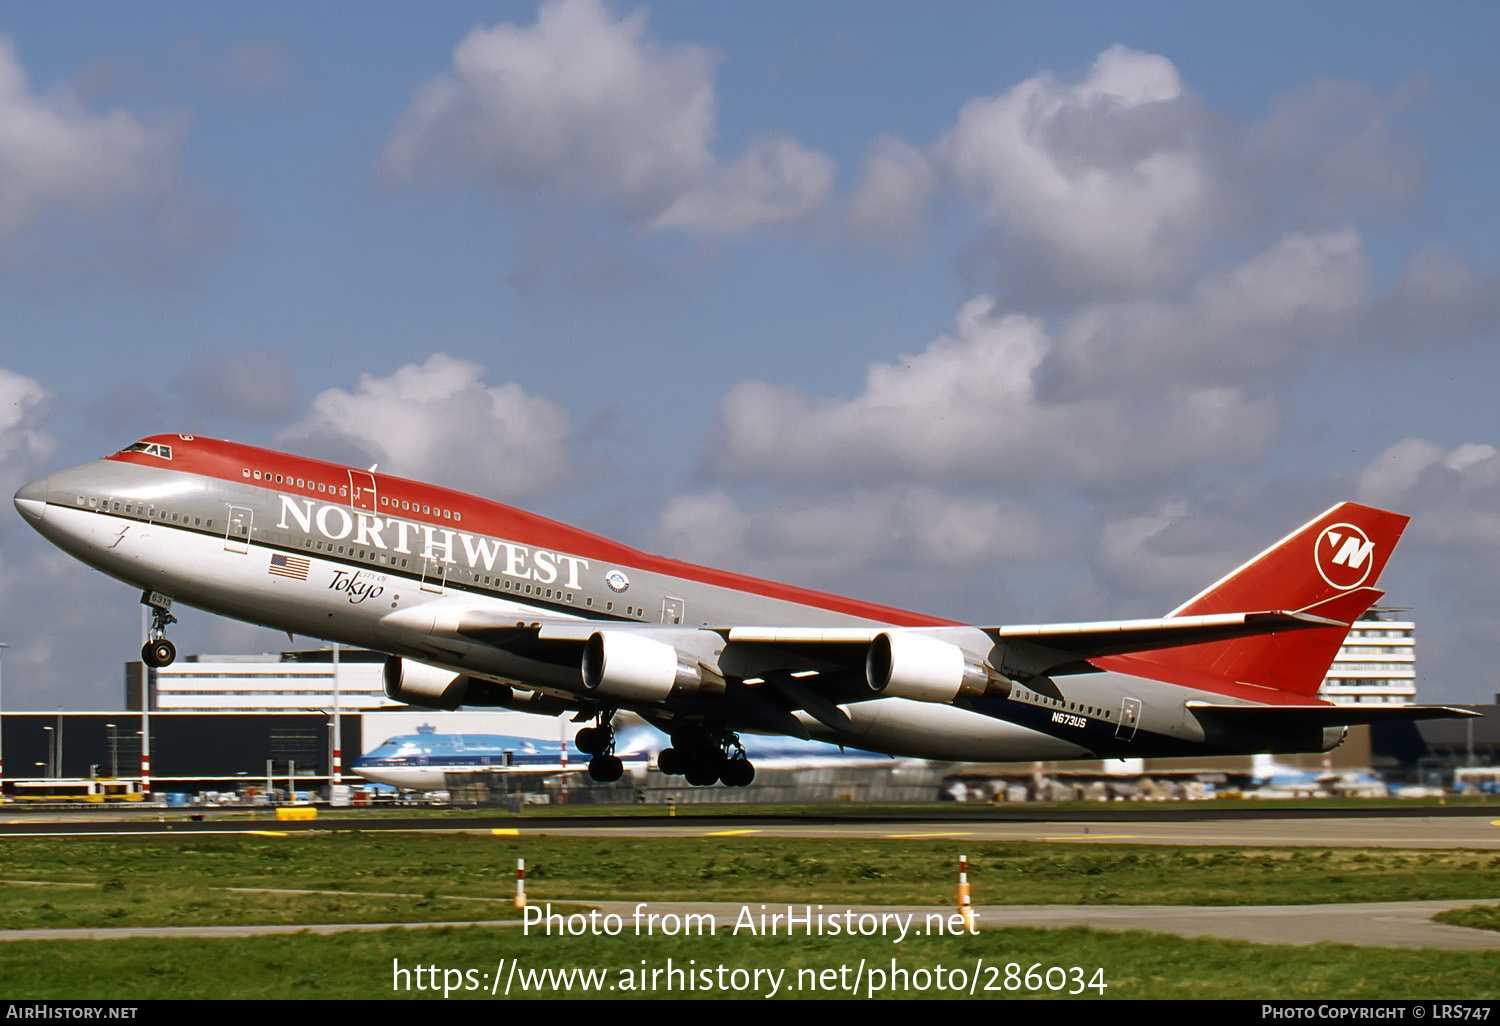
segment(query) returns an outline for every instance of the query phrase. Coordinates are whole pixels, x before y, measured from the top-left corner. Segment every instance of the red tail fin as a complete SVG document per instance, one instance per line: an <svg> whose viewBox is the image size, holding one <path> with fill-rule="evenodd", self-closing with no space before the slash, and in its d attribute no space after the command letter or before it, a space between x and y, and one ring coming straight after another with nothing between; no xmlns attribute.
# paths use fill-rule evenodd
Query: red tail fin
<svg viewBox="0 0 1500 1026"><path fill-rule="evenodd" d="M1260 611L1308 612L1350 624L1384 594L1373 587L1410 518L1406 516L1352 503L1343 503L1324 513L1174 610L1171 616ZM1345 626L1299 631L1094 660L1102 668L1193 686L1211 687L1214 682L1238 682L1310 697L1315 695L1349 629Z"/></svg>

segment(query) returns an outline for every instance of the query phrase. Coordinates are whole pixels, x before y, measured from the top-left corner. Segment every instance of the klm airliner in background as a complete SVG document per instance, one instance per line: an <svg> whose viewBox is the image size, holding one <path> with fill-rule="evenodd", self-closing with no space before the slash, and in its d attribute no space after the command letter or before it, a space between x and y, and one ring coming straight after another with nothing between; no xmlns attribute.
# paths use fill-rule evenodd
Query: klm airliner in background
<svg viewBox="0 0 1500 1026"><path fill-rule="evenodd" d="M434 726L425 723L413 734L393 736L352 763L352 772L366 780L408 791L430 792L460 786L466 776L518 774L530 779L582 772L586 769L588 756L571 758L568 743L521 736L478 734L439 734ZM841 750L831 744L790 738L745 736L746 755L764 769L790 769L893 765L890 756L854 749ZM616 756L621 759L626 772L640 772L652 767L671 743L667 736L642 723L619 727L616 739Z"/></svg>
<svg viewBox="0 0 1500 1026"><path fill-rule="evenodd" d="M394 736L354 761L351 767L353 773L369 781L411 791L437 791L455 786L454 776L517 772L533 775L546 775L585 769L585 763L575 760L569 768L565 743L518 736L479 734L438 734L432 725L423 725L413 734Z"/></svg>

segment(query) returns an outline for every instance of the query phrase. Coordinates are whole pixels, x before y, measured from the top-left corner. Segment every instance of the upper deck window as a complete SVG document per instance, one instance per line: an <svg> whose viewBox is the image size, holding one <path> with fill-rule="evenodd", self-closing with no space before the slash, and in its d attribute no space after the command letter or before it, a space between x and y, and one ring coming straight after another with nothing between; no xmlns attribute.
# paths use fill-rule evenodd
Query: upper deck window
<svg viewBox="0 0 1500 1026"><path fill-rule="evenodd" d="M139 441L119 451L121 452L140 452L168 460L172 460L172 451L170 446L146 441Z"/></svg>

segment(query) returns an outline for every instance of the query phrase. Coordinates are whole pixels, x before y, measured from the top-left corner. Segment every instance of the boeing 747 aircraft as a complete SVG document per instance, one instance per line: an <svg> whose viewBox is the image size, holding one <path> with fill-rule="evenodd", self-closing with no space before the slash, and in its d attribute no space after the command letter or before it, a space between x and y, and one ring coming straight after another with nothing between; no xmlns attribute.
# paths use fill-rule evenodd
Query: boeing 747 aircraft
<svg viewBox="0 0 1500 1026"><path fill-rule="evenodd" d="M1029 626L974 626L666 559L499 503L383 474L191 435L158 435L92 463L50 474L19 489L14 504L40 534L89 565L140 590L154 617L143 660L160 667L176 657L166 634L176 602L273 628L386 652L385 691L394 700L427 707L500 706L594 721L576 739L598 781L620 778L613 721L620 710L634 711L672 738L657 765L696 784L748 784L755 774L739 733L783 734L920 759L999 761L1325 751L1339 745L1350 723L1472 715L1465 710L1433 706L1337 707L1315 696L1350 625L1383 594L1374 586L1408 520L1403 516L1349 502L1333 507L1161 619Z"/></svg>

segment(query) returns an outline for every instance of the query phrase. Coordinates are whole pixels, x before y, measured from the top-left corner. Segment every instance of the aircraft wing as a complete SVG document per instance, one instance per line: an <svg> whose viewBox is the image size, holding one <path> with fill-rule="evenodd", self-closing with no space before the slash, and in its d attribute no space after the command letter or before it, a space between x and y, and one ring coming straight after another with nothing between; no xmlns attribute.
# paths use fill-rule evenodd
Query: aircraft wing
<svg viewBox="0 0 1500 1026"><path fill-rule="evenodd" d="M840 702L873 696L863 684L868 654L880 638L920 638L936 658L941 654L933 645L942 642L974 661L984 661L1021 680L1052 673L1091 672L1087 659L1310 629L1345 629L1348 622L1304 611L1263 611L1088 623L982 627L910 628L876 625L843 627L708 626L702 627L555 619L518 622L513 615L471 608L449 617L433 631L501 650L511 655L554 665L580 665L585 646L597 635L641 638L676 648L682 663L702 665L718 677L740 682L792 678L783 690L819 692Z"/></svg>
<svg viewBox="0 0 1500 1026"><path fill-rule="evenodd" d="M1128 653L1313 628L1348 627L1346 622L1305 612L1263 611L1256 612L1065 624L973 627L997 642L1031 642L1085 657ZM456 634L505 646L524 645L526 638L539 643L584 643L598 631L680 632L696 629L672 626L580 620L543 619L521 624L513 617L478 611L463 616L456 625ZM853 627L798 627L708 626L697 629L717 633L730 643L820 648L869 644L880 634L898 631L943 632L946 628L909 628L873 625Z"/></svg>

